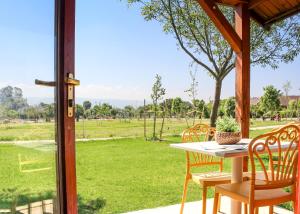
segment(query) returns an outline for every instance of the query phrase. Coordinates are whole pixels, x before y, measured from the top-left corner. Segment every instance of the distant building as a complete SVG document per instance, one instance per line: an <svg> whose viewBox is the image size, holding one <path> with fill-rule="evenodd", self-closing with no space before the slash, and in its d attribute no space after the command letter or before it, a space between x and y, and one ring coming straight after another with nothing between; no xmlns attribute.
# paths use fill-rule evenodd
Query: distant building
<svg viewBox="0 0 300 214"><path fill-rule="evenodd" d="M281 96L280 99L281 106L286 107L287 107L290 101L294 100L298 101L296 100L300 101L300 96ZM252 97L250 100L250 104L253 105L257 105L259 103L260 97Z"/></svg>
<svg viewBox="0 0 300 214"><path fill-rule="evenodd" d="M257 105L259 102L260 98L258 97L252 97L250 100L250 104L253 105Z"/></svg>
<svg viewBox="0 0 300 214"><path fill-rule="evenodd" d="M288 106L289 102L293 100L297 101L297 100L299 101L300 100L300 96L286 96L288 97L284 96L281 96L280 99L281 106L286 107Z"/></svg>

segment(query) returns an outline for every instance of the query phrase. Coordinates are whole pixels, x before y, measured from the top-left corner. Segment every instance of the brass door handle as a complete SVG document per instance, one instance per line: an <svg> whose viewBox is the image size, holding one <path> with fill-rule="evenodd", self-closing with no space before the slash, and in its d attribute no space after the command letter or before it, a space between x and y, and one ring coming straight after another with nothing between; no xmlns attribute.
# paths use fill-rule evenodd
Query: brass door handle
<svg viewBox="0 0 300 214"><path fill-rule="evenodd" d="M36 79L35 80L35 84L38 85L50 87L55 87L56 86L56 82L52 81L44 81Z"/></svg>
<svg viewBox="0 0 300 214"><path fill-rule="evenodd" d="M65 78L65 82L67 85L67 97L68 113L68 117L73 117L74 113L75 106L74 91L74 87L80 85L80 81L76 79L74 79L74 75L72 73L68 73L68 75L66 79ZM50 87L54 87L56 86L56 82L54 81L44 81L36 79L35 82L36 85L46 86Z"/></svg>

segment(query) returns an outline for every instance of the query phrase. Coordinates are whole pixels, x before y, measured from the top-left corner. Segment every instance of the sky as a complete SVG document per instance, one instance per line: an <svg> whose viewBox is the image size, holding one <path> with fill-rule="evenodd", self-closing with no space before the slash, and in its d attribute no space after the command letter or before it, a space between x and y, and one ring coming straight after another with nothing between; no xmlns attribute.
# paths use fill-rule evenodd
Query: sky
<svg viewBox="0 0 300 214"><path fill-rule="evenodd" d="M166 97L174 97L178 96L188 99L187 95L184 91L188 89L190 84L189 67L192 60L179 49L172 35L166 35L162 30L162 26L156 22L146 22L141 15L138 7L128 7L126 0L77 0L76 9L76 64L75 68L76 78L81 80L81 85L76 90L76 95L79 100L88 99L101 100L105 99L128 100L150 100L151 88L156 74L161 75L163 84L167 92ZM43 98L53 98L53 89L34 86L34 79L54 80L54 1L28 0L0 0L0 87L11 85L21 87L26 97ZM292 64L281 64L277 71L270 68L251 67L251 96L261 96L263 92L263 86L274 84L279 90L286 81L291 81L292 89L289 93L295 95L300 94L299 74L300 58L298 57ZM199 69L197 73L198 89L198 98L206 100L213 99L214 81L204 70ZM222 97L225 98L234 95L234 70L224 81L223 86Z"/></svg>

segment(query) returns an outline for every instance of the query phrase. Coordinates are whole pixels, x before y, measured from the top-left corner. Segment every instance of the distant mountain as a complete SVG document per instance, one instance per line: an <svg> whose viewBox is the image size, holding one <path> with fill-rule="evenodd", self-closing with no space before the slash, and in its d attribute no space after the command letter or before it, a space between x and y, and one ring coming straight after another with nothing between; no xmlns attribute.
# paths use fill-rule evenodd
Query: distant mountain
<svg viewBox="0 0 300 214"><path fill-rule="evenodd" d="M88 100L90 101L94 104L108 103L113 106L116 107L122 108L126 106L127 105L131 105L135 107L142 106L144 101L142 100L129 100L123 99L125 100L119 99L101 99L83 98L76 98L76 102L77 104L81 104L85 101ZM40 97L28 97L27 100L28 104L32 105L36 105L42 102L45 103L49 104L54 102L54 98L44 97L46 98ZM148 103L150 102L145 101Z"/></svg>

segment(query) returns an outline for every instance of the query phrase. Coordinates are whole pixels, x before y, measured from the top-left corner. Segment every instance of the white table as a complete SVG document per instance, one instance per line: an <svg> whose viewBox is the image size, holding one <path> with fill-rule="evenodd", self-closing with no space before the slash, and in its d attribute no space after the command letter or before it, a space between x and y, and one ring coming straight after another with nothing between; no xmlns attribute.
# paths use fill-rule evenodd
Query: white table
<svg viewBox="0 0 300 214"><path fill-rule="evenodd" d="M238 144L232 145L227 145L221 146L214 141L204 142L182 143L174 144L169 145L173 148L180 149L186 151L200 153L215 156L217 157L230 158L232 159L232 174L231 183L237 183L242 182L243 176L243 157L248 156L248 146L252 139L242 139ZM231 214L241 214L241 203L232 199L231 206ZM288 142L281 145L282 150L287 149L289 145ZM270 150L277 151L278 148L275 144L274 146L270 146Z"/></svg>

